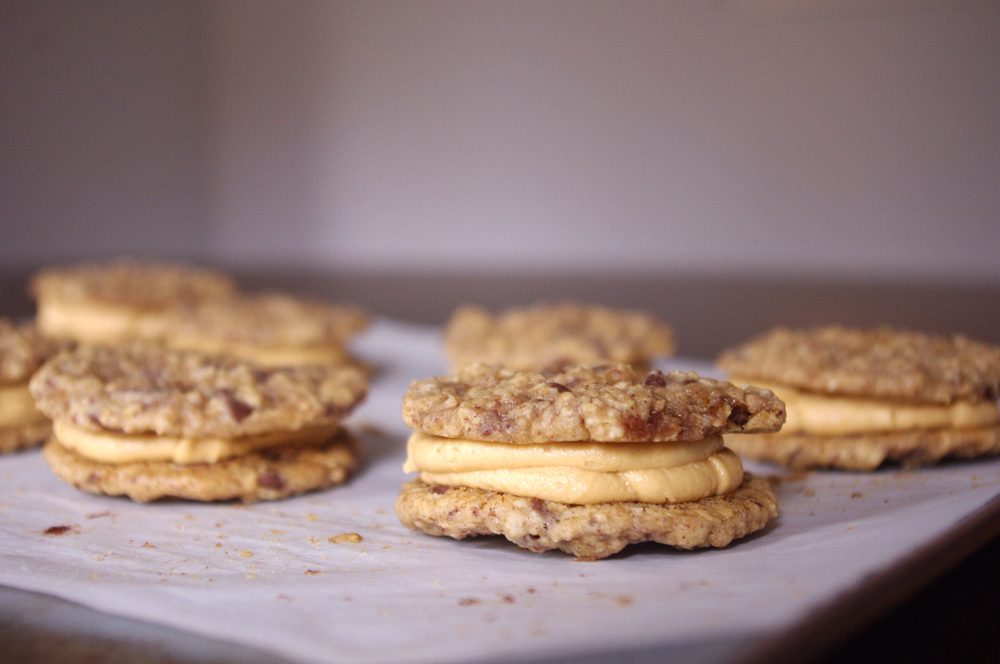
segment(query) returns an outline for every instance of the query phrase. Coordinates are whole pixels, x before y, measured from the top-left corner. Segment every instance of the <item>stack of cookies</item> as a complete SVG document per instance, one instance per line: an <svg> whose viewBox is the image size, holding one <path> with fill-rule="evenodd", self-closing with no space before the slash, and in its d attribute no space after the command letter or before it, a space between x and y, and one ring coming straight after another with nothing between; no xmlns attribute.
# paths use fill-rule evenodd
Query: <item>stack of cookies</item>
<svg viewBox="0 0 1000 664"><path fill-rule="evenodd" d="M723 446L722 433L775 431L784 419L784 405L768 391L700 378L694 374L645 372L624 363L541 371L520 371L474 364L451 376L414 382L404 397L401 411L406 424L415 430L409 440L405 471L420 473L419 478L405 485L396 503L397 514L407 527L459 539L474 535L501 535L532 552L558 548L586 561L610 556L630 544L653 541L684 549L723 545L760 529L777 514L775 495L766 480L745 474L739 458Z"/></svg>
<svg viewBox="0 0 1000 664"><path fill-rule="evenodd" d="M321 302L279 293L250 294L241 292L229 276L215 271L182 264L121 260L108 263L91 263L45 270L33 277L29 289L37 302L39 328L48 336L86 343L111 344L138 339L157 341L167 347L233 355L269 366L315 363L334 364L353 362L346 350L349 339L368 325L368 315L357 306Z"/></svg>
<svg viewBox="0 0 1000 664"><path fill-rule="evenodd" d="M28 389L28 381L33 374L58 348L59 344L39 333L33 324L0 319L0 453L12 452L39 444L49 435L51 428L49 420L37 410Z"/></svg>
<svg viewBox="0 0 1000 664"><path fill-rule="evenodd" d="M96 494L123 495L142 502L168 497L202 501L275 499L341 483L357 465L357 445L340 423L366 393L366 377L354 367L310 365L264 368L230 356L167 350L157 346L135 343L118 347L84 346L56 355L33 376L29 388L39 409L53 420L53 435L43 448L43 457L57 476L78 488Z"/></svg>
<svg viewBox="0 0 1000 664"><path fill-rule="evenodd" d="M800 330L777 328L721 355L717 363L738 385L747 382L773 390L787 405L789 418L780 432L733 438L729 444L742 455L795 468L835 468L870 471L889 461L912 467L935 463L946 457L969 458L1000 453L1000 417L996 401L1000 395L1000 347L974 341L958 335L939 336L888 329L860 330L833 327Z"/></svg>
<svg viewBox="0 0 1000 664"><path fill-rule="evenodd" d="M446 325L444 348L453 370L475 363L499 364L515 370L556 369L572 365L606 362L627 363L645 370L653 358L670 356L674 351L673 333L669 325L644 312L612 309L602 306L563 302L559 303L538 303L527 307L510 309L495 315L477 306L464 306L455 311Z"/></svg>
<svg viewBox="0 0 1000 664"><path fill-rule="evenodd" d="M367 315L356 307L327 304L275 293L259 295L243 294L228 275L183 264L122 260L49 269L34 276L29 290L37 298L39 330L51 338L76 341L78 346L51 359L31 381L31 394L39 410L54 421L52 437L43 449L43 457L58 477L88 492L126 496L142 502L168 497L207 501L275 499L342 483L358 465L358 445L340 424L367 392L366 375L350 361L345 349L348 339L367 325Z"/></svg>

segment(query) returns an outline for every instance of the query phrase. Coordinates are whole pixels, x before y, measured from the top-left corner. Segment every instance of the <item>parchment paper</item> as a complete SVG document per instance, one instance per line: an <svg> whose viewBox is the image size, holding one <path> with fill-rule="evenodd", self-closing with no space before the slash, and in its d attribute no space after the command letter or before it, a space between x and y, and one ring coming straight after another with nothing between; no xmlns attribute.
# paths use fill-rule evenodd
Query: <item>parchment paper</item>
<svg viewBox="0 0 1000 664"><path fill-rule="evenodd" d="M345 486L288 500L250 505L167 502L145 505L82 493L54 478L35 451L0 457L0 584L50 594L100 610L254 647L302 662L471 662L566 657L619 650L627 651L777 634L950 530L1000 494L1000 460L954 463L917 471L888 470L870 474L812 473L794 479L764 465L747 464L751 471L776 478L782 516L765 530L722 550L679 552L657 545L639 545L607 560L583 564L562 553L533 554L496 537L454 541L409 531L396 520L392 506L402 481L403 446L408 433L399 416L399 403L409 381L444 372L437 330L380 320L357 344L357 352L376 367L369 398L348 422L366 447L364 469ZM710 366L692 359L662 363L713 375ZM361 542L340 541L349 533L359 534Z"/></svg>

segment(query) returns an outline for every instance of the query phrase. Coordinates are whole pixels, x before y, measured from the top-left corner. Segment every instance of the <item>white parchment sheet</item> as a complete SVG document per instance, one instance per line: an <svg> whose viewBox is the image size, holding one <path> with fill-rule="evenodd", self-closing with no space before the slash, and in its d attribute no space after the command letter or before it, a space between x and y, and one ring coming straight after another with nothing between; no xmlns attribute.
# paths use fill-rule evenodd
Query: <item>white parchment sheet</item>
<svg viewBox="0 0 1000 664"><path fill-rule="evenodd" d="M393 503L405 476L401 469L407 432L399 416L400 399L410 380L444 372L437 331L380 320L357 344L358 353L377 367L369 397L349 422L366 447L364 469L348 484L320 493L252 505L173 502L139 505L126 499L85 495L53 477L35 451L0 458L0 584L50 594L103 611L259 648L302 662L448 662L526 659L680 644L743 635L773 635L942 535L1000 494L1000 460L955 463L918 471L892 470L870 474L817 473L778 482L781 517L764 531L723 550L680 552L656 545L641 545L601 562L581 563L562 553L530 554L497 537L455 541L406 530L393 514ZM667 363L706 371L711 367L694 361ZM776 474L775 469L747 464L758 474ZM346 533L360 534L360 542L337 541Z"/></svg>

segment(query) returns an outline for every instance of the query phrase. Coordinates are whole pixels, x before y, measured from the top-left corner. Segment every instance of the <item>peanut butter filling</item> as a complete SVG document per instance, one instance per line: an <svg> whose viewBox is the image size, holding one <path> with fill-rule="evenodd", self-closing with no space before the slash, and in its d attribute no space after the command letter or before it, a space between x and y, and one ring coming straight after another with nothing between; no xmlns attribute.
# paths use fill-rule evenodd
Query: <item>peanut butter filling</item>
<svg viewBox="0 0 1000 664"><path fill-rule="evenodd" d="M181 464L212 463L229 458L246 455L261 449L289 444L302 445L319 445L330 439L337 430L337 426L315 427L290 431L282 431L233 439L215 438L180 438L152 434L138 435L110 432L93 432L58 421L53 426L54 435L61 445L87 458L106 463L126 463L148 461L166 461Z"/></svg>
<svg viewBox="0 0 1000 664"><path fill-rule="evenodd" d="M559 442L534 445L495 443L442 438L416 431L409 439L405 472L418 472L425 483L480 488L572 504L634 501L660 504L691 501L736 490L743 478L743 468L739 457L723 447L721 436L711 436L702 441L636 444Z"/></svg>
<svg viewBox="0 0 1000 664"><path fill-rule="evenodd" d="M142 312L90 303L85 305L62 302L50 302L41 299L38 303L37 324L42 332L51 337L77 340L90 343L105 343L137 338L148 339L162 337L166 323L163 316L149 312Z"/></svg>
<svg viewBox="0 0 1000 664"><path fill-rule="evenodd" d="M816 394L779 384L770 384L734 377L731 382L740 385L747 383L770 390L787 405L787 419L779 434L804 433L823 435L840 435L870 432L902 431L919 429L968 428L991 426L1000 420L997 402L981 402L959 401L947 406Z"/></svg>

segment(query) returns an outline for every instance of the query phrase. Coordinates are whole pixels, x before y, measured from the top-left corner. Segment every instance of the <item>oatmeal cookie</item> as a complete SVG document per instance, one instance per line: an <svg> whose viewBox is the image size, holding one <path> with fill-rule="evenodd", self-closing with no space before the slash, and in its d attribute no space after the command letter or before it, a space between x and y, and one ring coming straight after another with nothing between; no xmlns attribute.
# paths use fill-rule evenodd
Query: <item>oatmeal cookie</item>
<svg viewBox="0 0 1000 664"><path fill-rule="evenodd" d="M183 437L214 436L228 438L339 423L365 395L367 387L365 375L353 367L304 366L265 368L232 357L187 351L171 351L143 342L119 347L86 346L57 355L34 375L29 387L40 409L54 420L63 420L81 428L97 431L112 430L127 433L150 433Z"/></svg>
<svg viewBox="0 0 1000 664"><path fill-rule="evenodd" d="M18 322L0 318L0 386L26 383L34 372L51 356L64 345L43 336L31 322Z"/></svg>
<svg viewBox="0 0 1000 664"><path fill-rule="evenodd" d="M50 422L35 406L28 389L28 380L45 360L59 349L60 344L40 334L32 323L18 323L5 319L0 319L0 453L12 452L39 444L46 438L51 430Z"/></svg>
<svg viewBox="0 0 1000 664"><path fill-rule="evenodd" d="M205 302L186 303L175 307L169 312L164 341L169 347L228 353L270 365L310 363L342 363L351 361L344 345L369 324L369 315L358 307L347 304L333 304L276 293L265 293L256 295L241 295Z"/></svg>
<svg viewBox="0 0 1000 664"><path fill-rule="evenodd" d="M41 410L53 419L53 434L42 453L56 475L88 492L126 495L141 502L167 496L199 500L255 500L276 498L325 487L343 481L356 465L357 446L340 424L366 393L366 378L355 368L317 365L265 368L230 356L171 350L142 341L119 347L84 346L52 357L33 377L29 386Z"/></svg>
<svg viewBox="0 0 1000 664"><path fill-rule="evenodd" d="M479 362L503 365L516 370L529 370L599 362L623 362L645 367L653 357L672 355L675 348L672 330L667 324L643 312L616 310L600 306L566 303L539 303L522 308L516 308L494 315L479 307L467 306L457 309L447 323L445 331L445 351L455 371L465 365Z"/></svg>
<svg viewBox="0 0 1000 664"><path fill-rule="evenodd" d="M872 471L889 461L910 468L936 464L945 458L966 459L1000 454L1000 425L990 427L955 429L915 430L844 435L766 434L727 438L726 445L742 456L770 462L792 469L822 469L833 468L857 471Z"/></svg>
<svg viewBox="0 0 1000 664"><path fill-rule="evenodd" d="M106 343L128 339L159 337L163 332L162 312L180 304L201 302L231 295L236 292L236 284L229 276L212 270L179 263L130 260L123 259L104 263L86 263L43 270L34 276L29 283L29 292L37 302L37 321L42 332L50 336L87 342Z"/></svg>
<svg viewBox="0 0 1000 664"><path fill-rule="evenodd" d="M116 496L124 495L138 502L148 502L163 498L176 498L199 501L238 500L244 502L278 499L325 488L344 482L356 469L358 461L358 445L350 434L341 429L322 446L283 446L212 463L180 464L163 461L136 462L117 464L94 461L65 448L55 440L51 440L43 447L42 456L57 477L77 488L90 493Z"/></svg>
<svg viewBox="0 0 1000 664"><path fill-rule="evenodd" d="M682 548L720 546L761 528L777 514L774 495L766 481L747 477L739 457L723 445L722 432L779 430L785 416L783 403L766 390L742 388L689 373L646 372L624 363L522 372L477 363L463 368L457 375L414 382L402 400L403 421L417 431L409 438L404 472L419 472L419 479L404 486L395 508L403 524L430 534L458 538L480 534L499 534L533 552L558 548L586 561L613 555L628 544L653 541Z"/></svg>
<svg viewBox="0 0 1000 664"><path fill-rule="evenodd" d="M1000 348L955 335L939 336L881 328L867 331L828 327L805 330L776 329L719 357L718 364L737 382L747 382L771 389L787 403L787 425L779 432L727 440L727 444L743 455L797 468L835 468L872 471L887 462L910 466L933 464L946 457L966 458L1000 453L1000 413L996 401L1000 392Z"/></svg>
<svg viewBox="0 0 1000 664"><path fill-rule="evenodd" d="M945 404L964 399L995 400L1000 396L1000 347L971 340L961 335L939 336L881 328L868 331L834 327L803 330L775 329L746 344L723 353L718 359L718 366L731 375L772 382L820 393Z"/></svg>
<svg viewBox="0 0 1000 664"><path fill-rule="evenodd" d="M523 372L480 364L467 367L454 376L413 382L403 399L402 412L405 423L411 428L444 437L511 443L532 443L558 441L649 442L702 439L711 434L742 431L774 431L784 420L784 404L768 391L750 387L744 388L686 373L643 372L624 364L571 367L563 371Z"/></svg>
<svg viewBox="0 0 1000 664"><path fill-rule="evenodd" d="M659 505L632 502L574 505L478 489L426 484L419 480L405 484L396 503L396 511L405 526L431 535L458 538L481 535L501 535L521 547L536 552L559 549L583 561L592 561L618 553L627 545L650 541L682 549L726 546L734 540L762 529L769 520L777 516L777 498L767 481L747 474L739 488L731 493L686 503Z"/></svg>

